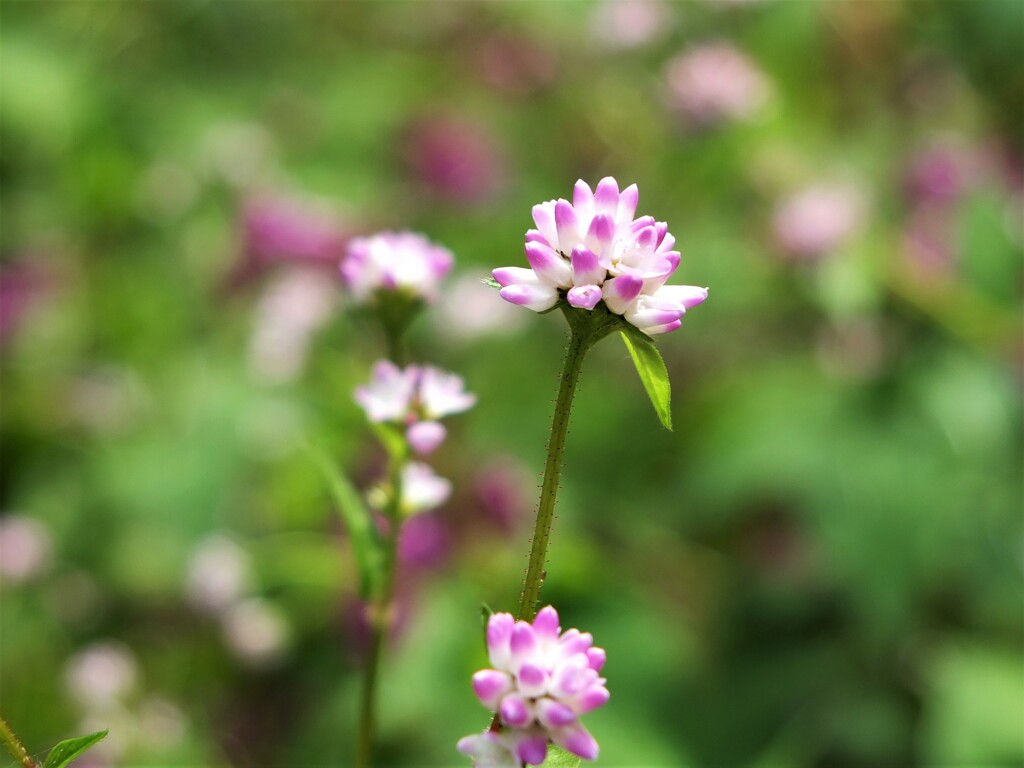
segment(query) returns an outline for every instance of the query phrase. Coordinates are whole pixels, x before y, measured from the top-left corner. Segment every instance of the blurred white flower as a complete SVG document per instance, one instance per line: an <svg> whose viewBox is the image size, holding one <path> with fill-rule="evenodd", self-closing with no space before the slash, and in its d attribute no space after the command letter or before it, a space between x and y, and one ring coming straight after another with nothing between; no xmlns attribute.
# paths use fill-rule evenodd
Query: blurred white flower
<svg viewBox="0 0 1024 768"><path fill-rule="evenodd" d="M438 333L457 341L468 341L487 336L514 333L523 326L526 316L507 303L494 301L493 289L482 283L479 275L464 274L453 280L446 292L446 300L439 305L435 314L435 327Z"/></svg>
<svg viewBox="0 0 1024 768"><path fill-rule="evenodd" d="M221 613L243 597L251 585L251 568L249 556L237 543L223 535L214 534L201 541L191 555L186 573L186 591L189 601L202 611L213 614Z"/></svg>
<svg viewBox="0 0 1024 768"><path fill-rule="evenodd" d="M289 270L280 276L267 288L256 309L256 325L250 341L249 355L251 368L260 377L272 383L283 383L297 378L305 364L311 338L330 318L339 299L334 284L317 270L297 268Z"/></svg>
<svg viewBox="0 0 1024 768"><path fill-rule="evenodd" d="M433 469L426 464L415 462L410 462L403 467L401 480L402 484L402 499L401 506L404 514L411 515L438 507L445 503L451 494L452 486L450 481L434 473Z"/></svg>
<svg viewBox="0 0 1024 768"><path fill-rule="evenodd" d="M272 666L283 658L291 641L291 628L286 617L279 607L261 598L251 598L236 605L225 615L222 625L223 635L228 648L242 662L255 667L265 667Z"/></svg>
<svg viewBox="0 0 1024 768"><path fill-rule="evenodd" d="M137 684L139 675L138 666L135 656L127 646L117 641L102 641L80 650L69 659L65 668L65 684L70 695L87 709L104 709L116 704L133 691Z"/></svg>
<svg viewBox="0 0 1024 768"><path fill-rule="evenodd" d="M14 514L0 517L0 581L23 582L36 578L46 571L50 564L52 555L52 541L47 529L39 520Z"/></svg>
<svg viewBox="0 0 1024 768"><path fill-rule="evenodd" d="M626 49L636 48L650 44L664 38L670 30L670 6L663 0L602 0L595 9L591 21L592 33L597 40L608 47Z"/></svg>
<svg viewBox="0 0 1024 768"><path fill-rule="evenodd" d="M773 224L776 239L780 246L790 255L797 258L811 259L826 256L844 244L861 225L864 217L864 200L860 192L851 186L825 183L810 186L781 201L775 209Z"/></svg>

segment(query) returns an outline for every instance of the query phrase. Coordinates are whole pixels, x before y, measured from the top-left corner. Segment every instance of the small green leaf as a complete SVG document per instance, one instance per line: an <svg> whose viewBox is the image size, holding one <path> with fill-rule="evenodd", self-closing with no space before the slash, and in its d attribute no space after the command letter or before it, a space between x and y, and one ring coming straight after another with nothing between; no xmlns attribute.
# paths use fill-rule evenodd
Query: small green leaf
<svg viewBox="0 0 1024 768"><path fill-rule="evenodd" d="M481 277L480 282L486 286L496 289L500 289L501 287L500 283L495 279L490 277L482 278Z"/></svg>
<svg viewBox="0 0 1024 768"><path fill-rule="evenodd" d="M328 483L342 519L349 533L359 573L359 594L364 600L371 595L376 581L380 556L376 530L373 525L372 519L359 494L349 481L323 452L307 444L306 449Z"/></svg>
<svg viewBox="0 0 1024 768"><path fill-rule="evenodd" d="M487 630L489 621L494 612L487 603L482 603L480 611L481 617L481 621L483 632L484 645L485 651L488 649L487 638Z"/></svg>
<svg viewBox="0 0 1024 768"><path fill-rule="evenodd" d="M540 768L578 768L581 763L581 758L555 745L549 745L547 757Z"/></svg>
<svg viewBox="0 0 1024 768"><path fill-rule="evenodd" d="M662 424L668 429L672 429L670 401L671 397L670 382L664 361L650 337L638 330L631 327L621 332L622 339L630 353L637 371L654 408Z"/></svg>
<svg viewBox="0 0 1024 768"><path fill-rule="evenodd" d="M75 759L92 746L101 740L109 733L106 729L89 735L70 739L59 742L50 752L46 760L43 768L63 768L71 763Z"/></svg>

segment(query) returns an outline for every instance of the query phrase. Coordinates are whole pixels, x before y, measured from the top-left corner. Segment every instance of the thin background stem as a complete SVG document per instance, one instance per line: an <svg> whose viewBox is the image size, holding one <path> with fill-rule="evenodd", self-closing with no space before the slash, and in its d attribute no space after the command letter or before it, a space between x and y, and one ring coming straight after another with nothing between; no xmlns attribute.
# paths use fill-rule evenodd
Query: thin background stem
<svg viewBox="0 0 1024 768"><path fill-rule="evenodd" d="M360 701L360 721L356 764L357 768L371 768L376 724L376 713L381 661L386 648L389 631L393 621L393 597L397 556L397 542L401 519L401 471L405 457L392 453L389 458L389 471L390 493L384 512L389 525L384 537L384 554L381 571L381 580L371 599L368 615L371 635Z"/></svg>

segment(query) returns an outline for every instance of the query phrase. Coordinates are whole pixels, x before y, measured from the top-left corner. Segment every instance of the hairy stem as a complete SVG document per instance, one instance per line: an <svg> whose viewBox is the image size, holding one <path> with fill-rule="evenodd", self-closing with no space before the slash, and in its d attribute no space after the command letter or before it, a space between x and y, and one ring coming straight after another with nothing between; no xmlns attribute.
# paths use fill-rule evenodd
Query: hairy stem
<svg viewBox="0 0 1024 768"><path fill-rule="evenodd" d="M0 736L11 755L17 760L18 764L21 768L36 768L36 764L18 738L13 732L4 719L0 716Z"/></svg>
<svg viewBox="0 0 1024 768"><path fill-rule="evenodd" d="M380 667L393 617L393 597L397 556L397 544L401 515L401 473L404 457L392 455L389 463L390 495L384 512L387 518L388 526L383 537L384 553L379 582L369 605L370 642L365 668L360 703L360 722L356 764L356 768L371 768L376 727L376 715Z"/></svg>
<svg viewBox="0 0 1024 768"><path fill-rule="evenodd" d="M595 340L594 335L579 325L573 324L553 416L546 462L533 536L528 569L523 585L518 614L520 620L531 621L536 615L541 588L546 575L545 568L547 553L561 473L566 439L574 395L586 353Z"/></svg>

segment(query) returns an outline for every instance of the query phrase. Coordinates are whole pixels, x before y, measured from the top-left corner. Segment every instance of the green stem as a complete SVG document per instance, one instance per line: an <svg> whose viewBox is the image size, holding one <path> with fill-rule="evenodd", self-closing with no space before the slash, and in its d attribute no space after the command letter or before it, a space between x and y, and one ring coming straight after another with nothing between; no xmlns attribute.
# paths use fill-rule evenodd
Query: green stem
<svg viewBox="0 0 1024 768"><path fill-rule="evenodd" d="M404 456L391 455L389 463L390 495L384 512L388 520L388 529L384 537L384 550L379 583L369 605L370 643L365 669L361 695L359 735L356 763L357 768L371 768L376 727L376 716L380 668L393 618L393 597L397 559L397 544L399 528L401 521L401 469L404 463Z"/></svg>
<svg viewBox="0 0 1024 768"><path fill-rule="evenodd" d="M13 732L4 719L0 716L0 736L11 755L16 759L21 768L36 768L36 764L18 738Z"/></svg>
<svg viewBox="0 0 1024 768"><path fill-rule="evenodd" d="M546 462L527 572L523 585L518 614L520 620L531 621L536 615L541 588L546 575L545 567L557 493L560 481L566 439L574 395L586 353L600 336L582 324L572 322L572 317L567 313L572 329L553 415Z"/></svg>

